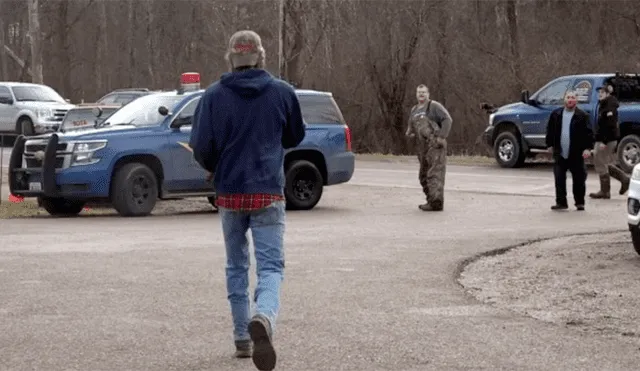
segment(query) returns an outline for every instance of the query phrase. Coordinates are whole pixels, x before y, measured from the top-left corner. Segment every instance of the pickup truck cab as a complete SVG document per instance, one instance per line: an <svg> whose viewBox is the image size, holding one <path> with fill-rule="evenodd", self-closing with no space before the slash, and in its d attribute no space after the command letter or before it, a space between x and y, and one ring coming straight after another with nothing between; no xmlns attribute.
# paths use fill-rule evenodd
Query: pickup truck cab
<svg viewBox="0 0 640 371"><path fill-rule="evenodd" d="M494 157L499 165L506 168L518 167L524 164L526 158L535 156L539 152L546 151L545 139L548 120L552 111L563 106L565 91L574 90L578 97L578 107L589 114L592 127L595 123L599 103L596 88L605 84L611 84L620 103L619 112L619 121L621 137L617 147L617 157L621 167L627 172L631 172L634 166L640 162L640 76L616 73L610 74L590 74L563 76L552 80L530 96L528 91L523 91L519 102L497 107L484 103L481 107L490 113L488 126L483 134L485 143L493 150Z"/></svg>
<svg viewBox="0 0 640 371"><path fill-rule="evenodd" d="M70 216L78 214L86 204L109 203L123 216L141 216L150 214L158 200L172 200L190 197L207 197L213 205L215 198L215 191L206 171L195 161L189 144L192 117L204 90L199 89L199 75L197 89L152 93L138 98L119 109L100 125L92 129L48 134L29 138L20 135L16 141L9 163L9 185L11 194L24 197L37 197L40 203L51 215ZM349 182L354 172L355 155L351 150L351 133L330 93L307 90L297 90L306 124L306 136L300 146L287 150L284 163L286 178L285 195L288 209L311 210L320 200L324 186Z"/></svg>

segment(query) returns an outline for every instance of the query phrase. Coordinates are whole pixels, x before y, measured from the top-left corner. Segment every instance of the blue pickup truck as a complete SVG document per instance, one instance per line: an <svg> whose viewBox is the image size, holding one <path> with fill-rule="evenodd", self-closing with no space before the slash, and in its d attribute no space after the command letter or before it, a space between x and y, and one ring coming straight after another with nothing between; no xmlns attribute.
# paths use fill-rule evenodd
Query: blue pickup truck
<svg viewBox="0 0 640 371"><path fill-rule="evenodd" d="M490 113L488 126L483 134L485 143L491 148L498 164L506 168L518 167L524 164L526 158L546 150L545 136L548 121L551 111L562 106L564 95L567 90L574 90L578 98L578 107L591 115L591 124L595 124L598 107L597 87L606 84L612 85L616 96L620 102L619 119L621 138L617 148L617 157L620 165L626 172L631 172L634 166L640 162L640 76L627 74L611 73L609 74L589 74L565 76L554 79L530 96L528 91L522 91L520 102L497 107L484 103L481 107Z"/></svg>
<svg viewBox="0 0 640 371"><path fill-rule="evenodd" d="M158 200L172 200L193 197L206 197L214 205L215 191L204 170L195 161L188 143L192 116L203 92L198 83L197 89L152 93L137 99L119 109L97 127L30 137L21 136L16 140L9 164L9 186L12 194L24 197L37 197L40 204L49 214L57 216L71 216L79 214L85 205L105 202L112 205L121 216L142 216L151 214ZM306 137L300 145L287 151L284 164L286 177L285 194L288 209L311 210L320 200L324 186L349 182L354 172L355 156L351 149L351 133L331 93L308 90L297 90L306 126Z"/></svg>

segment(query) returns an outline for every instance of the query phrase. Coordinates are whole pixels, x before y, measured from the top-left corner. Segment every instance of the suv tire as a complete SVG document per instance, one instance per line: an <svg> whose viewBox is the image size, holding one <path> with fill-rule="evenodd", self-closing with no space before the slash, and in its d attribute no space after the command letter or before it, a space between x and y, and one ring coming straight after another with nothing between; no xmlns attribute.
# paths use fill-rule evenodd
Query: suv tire
<svg viewBox="0 0 640 371"><path fill-rule="evenodd" d="M312 162L304 160L298 160L291 163L286 172L285 189L286 207L290 210L309 210L316 206L321 198L323 190L324 180L319 170Z"/></svg>
<svg viewBox="0 0 640 371"><path fill-rule="evenodd" d="M35 133L33 123L31 119L27 117L21 117L16 124L16 132L17 134L21 134L25 136L33 136Z"/></svg>
<svg viewBox="0 0 640 371"><path fill-rule="evenodd" d="M636 252L640 255L640 226L634 226L630 228L630 230L632 239L632 243L634 248Z"/></svg>
<svg viewBox="0 0 640 371"><path fill-rule="evenodd" d="M625 136L621 139L617 146L617 157L620 167L627 173L631 173L635 164L629 164L628 161L633 159L629 158L635 152L634 160L636 161L636 165L640 160L640 136L633 134Z"/></svg>
<svg viewBox="0 0 640 371"><path fill-rule="evenodd" d="M523 151L520 141L516 134L510 131L502 131L496 138L494 145L494 156L500 167L507 168L517 168L522 166L526 159L526 155Z"/></svg>
<svg viewBox="0 0 640 371"><path fill-rule="evenodd" d="M69 217L76 216L83 210L85 203L84 201L77 201L60 198L44 197L38 197L38 204L46 210L50 215L58 217Z"/></svg>
<svg viewBox="0 0 640 371"><path fill-rule="evenodd" d="M120 168L113 178L111 186L111 202L118 213L122 216L145 216L150 214L156 205L158 198L158 182L155 173L146 165L139 163L129 163Z"/></svg>

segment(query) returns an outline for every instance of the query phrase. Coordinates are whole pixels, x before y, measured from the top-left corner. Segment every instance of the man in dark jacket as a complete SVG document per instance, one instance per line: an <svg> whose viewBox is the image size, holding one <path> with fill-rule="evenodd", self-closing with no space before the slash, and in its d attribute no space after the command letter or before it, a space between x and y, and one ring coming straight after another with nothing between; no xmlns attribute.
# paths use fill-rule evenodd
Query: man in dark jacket
<svg viewBox="0 0 640 371"><path fill-rule="evenodd" d="M213 176L226 248L226 283L232 314L237 358L252 357L258 370L272 370L276 363L276 354L271 341L280 305L280 288L285 264L284 260L283 239L285 225L284 174L284 149L297 146L306 135L300 105L294 88L265 71L265 52L258 34L252 31L239 31L231 37L226 58L232 72L223 74L220 80L207 88L196 108L190 142L196 161ZM247 232L250 228L252 234L257 265L257 285L254 297L257 312L252 318L250 314L249 282L248 271L250 264Z"/></svg>
<svg viewBox="0 0 640 371"><path fill-rule="evenodd" d="M627 174L621 169L614 164L614 158L617 141L619 140L618 111L619 104L616 98L612 95L613 89L609 84L598 88L599 103L595 136L594 159L595 169L599 176L600 182L600 190L596 193L592 193L588 196L595 199L610 199L610 178L612 177L618 180L621 184L619 194L624 194L628 189L630 180Z"/></svg>
<svg viewBox="0 0 640 371"><path fill-rule="evenodd" d="M593 133L589 123L589 116L577 107L577 100L576 93L572 91L567 91L564 98L564 107L555 110L551 113L548 123L546 137L546 144L555 161L554 168L556 203L550 209L555 210L564 210L568 209L566 182L566 172L570 171L572 175L574 200L577 210L584 210L585 204L586 183L587 173L584 159L589 157L594 142Z"/></svg>

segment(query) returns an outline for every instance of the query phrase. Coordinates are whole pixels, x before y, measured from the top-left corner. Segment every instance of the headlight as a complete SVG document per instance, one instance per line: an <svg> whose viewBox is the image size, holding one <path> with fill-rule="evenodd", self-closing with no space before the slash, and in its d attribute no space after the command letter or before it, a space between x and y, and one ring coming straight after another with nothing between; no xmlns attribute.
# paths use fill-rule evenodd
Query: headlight
<svg viewBox="0 0 640 371"><path fill-rule="evenodd" d="M83 142L75 143L72 157L71 166L75 166L93 164L97 163L101 159L95 156L95 152L106 147L108 141L104 140L103 141L99 141Z"/></svg>
<svg viewBox="0 0 640 371"><path fill-rule="evenodd" d="M494 119L495 117L495 113L491 114L490 113L489 120L489 126L493 126Z"/></svg>
<svg viewBox="0 0 640 371"><path fill-rule="evenodd" d="M638 165L636 165L633 169L632 175L632 179L640 181L640 166Z"/></svg>
<svg viewBox="0 0 640 371"><path fill-rule="evenodd" d="M37 109L36 113L39 118L49 118L53 116L53 113L51 109L41 108L42 109Z"/></svg>

